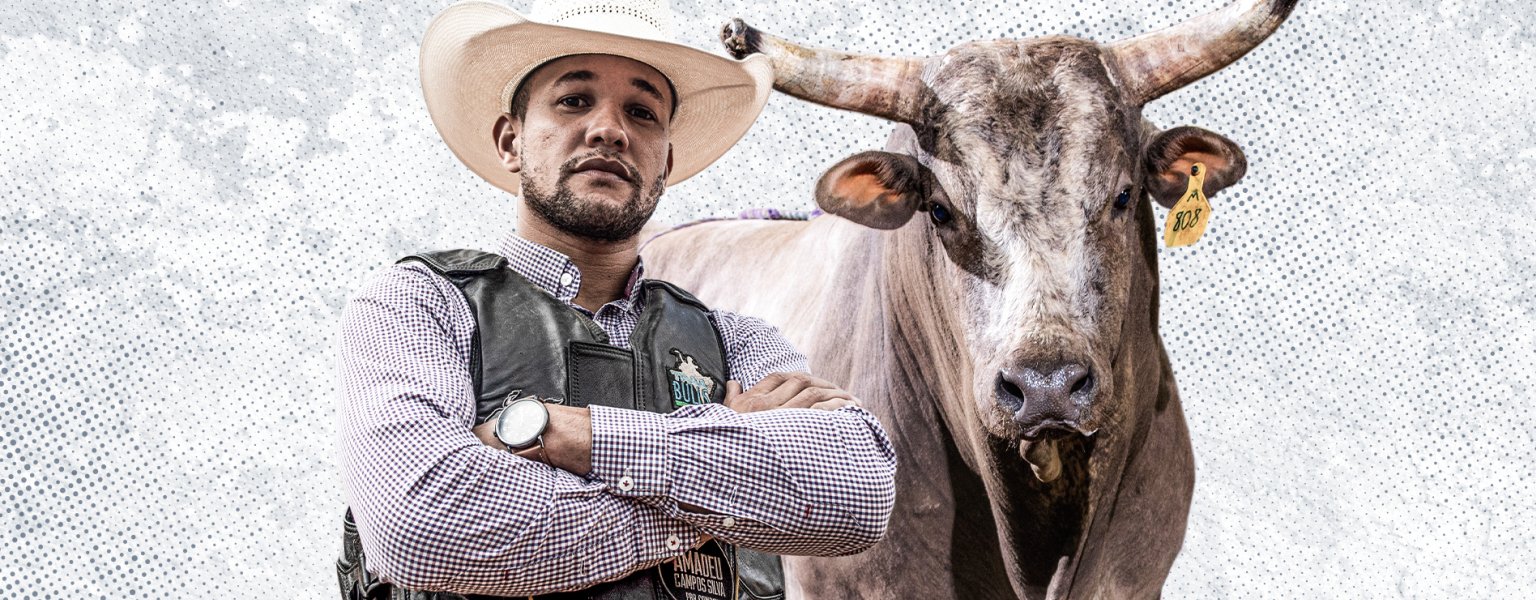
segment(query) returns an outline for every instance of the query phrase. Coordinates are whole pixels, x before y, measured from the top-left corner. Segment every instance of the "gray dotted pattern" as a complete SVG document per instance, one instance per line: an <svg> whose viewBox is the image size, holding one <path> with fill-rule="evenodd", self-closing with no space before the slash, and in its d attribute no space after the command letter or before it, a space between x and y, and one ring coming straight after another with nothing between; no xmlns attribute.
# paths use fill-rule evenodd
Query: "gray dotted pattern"
<svg viewBox="0 0 1536 600"><path fill-rule="evenodd" d="M334 457L334 339L336 314L369 272L425 248L490 247L513 216L510 199L463 168L440 142L420 99L416 71L418 37L442 3L226 1L220 2L7 2L0 6L0 491L0 594L31 598L332 598L342 500ZM1154 123L1199 125L1238 140L1251 162L1247 179L1215 197L1212 229L1194 248L1162 249L1163 331L1179 379L1197 455L1198 481L1185 547L1165 590L1169 598L1536 598L1536 410L1531 401L1536 345L1536 199L1536 125L1532 125L1535 10L1525 2L1305 0L1276 36L1241 62L1148 107ZM1109 41L1151 30L1218 7L1220 0L908 3L851 0L805 3L675 1L683 40L715 50L714 29L730 15L807 45L895 55L928 55L969 40L1064 34ZM883 146L887 124L775 95L754 130L716 166L667 193L657 217L673 223L755 207L809 209L815 178L842 156Z"/></svg>

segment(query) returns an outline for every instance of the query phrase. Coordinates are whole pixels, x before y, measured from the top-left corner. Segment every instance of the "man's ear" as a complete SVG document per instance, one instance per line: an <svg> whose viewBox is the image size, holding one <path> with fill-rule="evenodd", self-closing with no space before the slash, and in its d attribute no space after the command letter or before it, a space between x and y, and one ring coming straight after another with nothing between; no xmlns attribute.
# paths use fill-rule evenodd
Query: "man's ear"
<svg viewBox="0 0 1536 600"><path fill-rule="evenodd" d="M910 155L879 151L868 151L853 155L839 162L820 178L816 190L816 200L821 209L868 227L887 230L898 228L905 224L922 205L927 195L926 179L932 176L925 167Z"/></svg>
<svg viewBox="0 0 1536 600"><path fill-rule="evenodd" d="M1144 158L1147 174L1146 188L1151 197L1164 207L1172 208L1187 190L1191 169L1197 163L1204 163L1209 171L1205 174L1204 193L1208 196L1215 196L1217 192L1236 183L1246 173L1246 159L1242 150L1232 141L1218 134L1197 127L1181 126L1159 133L1148 142L1144 151Z"/></svg>
<svg viewBox="0 0 1536 600"><path fill-rule="evenodd" d="M520 134L521 124L520 120L508 113L503 113L493 127L493 136L499 158L503 167L512 173L520 172L521 166L520 157L517 152L516 137Z"/></svg>
<svg viewBox="0 0 1536 600"><path fill-rule="evenodd" d="M663 174L663 179L664 181L668 179L673 169L673 147L669 142L668 146L665 171Z"/></svg>

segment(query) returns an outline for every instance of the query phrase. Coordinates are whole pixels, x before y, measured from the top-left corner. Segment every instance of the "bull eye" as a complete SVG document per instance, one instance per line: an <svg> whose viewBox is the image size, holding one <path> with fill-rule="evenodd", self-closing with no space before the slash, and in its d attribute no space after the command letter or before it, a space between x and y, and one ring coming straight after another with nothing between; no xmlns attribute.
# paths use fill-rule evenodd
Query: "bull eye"
<svg viewBox="0 0 1536 600"><path fill-rule="evenodd" d="M1130 202L1132 195L1132 189L1128 186L1120 191L1115 201L1115 207L1118 209L1124 209Z"/></svg>
<svg viewBox="0 0 1536 600"><path fill-rule="evenodd" d="M944 225L951 221L952 216L946 206L940 203L933 203L930 208L929 213L933 222L938 225Z"/></svg>

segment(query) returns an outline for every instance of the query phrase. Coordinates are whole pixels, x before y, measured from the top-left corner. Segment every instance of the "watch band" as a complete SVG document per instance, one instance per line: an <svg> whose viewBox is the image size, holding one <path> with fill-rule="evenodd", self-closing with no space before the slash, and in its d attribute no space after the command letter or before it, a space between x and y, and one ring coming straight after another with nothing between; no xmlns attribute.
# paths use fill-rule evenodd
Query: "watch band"
<svg viewBox="0 0 1536 600"><path fill-rule="evenodd" d="M548 459L542 433L536 437L536 445L520 450L506 445L502 442L504 450L515 455L521 456L520 452L528 449L537 448L539 461L553 468L554 464Z"/></svg>
<svg viewBox="0 0 1536 600"><path fill-rule="evenodd" d="M537 436L537 446L541 462L549 466L553 467L553 464L548 460L542 433Z"/></svg>

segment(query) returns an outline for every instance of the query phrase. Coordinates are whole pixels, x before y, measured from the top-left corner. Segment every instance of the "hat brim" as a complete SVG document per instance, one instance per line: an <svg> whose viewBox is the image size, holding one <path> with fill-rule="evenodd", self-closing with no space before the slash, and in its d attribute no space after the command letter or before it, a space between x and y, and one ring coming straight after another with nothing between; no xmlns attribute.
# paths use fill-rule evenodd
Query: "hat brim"
<svg viewBox="0 0 1536 600"><path fill-rule="evenodd" d="M493 138L493 125L507 109L513 88L531 71L549 60L580 54L609 54L626 57L648 64L669 78L677 94L676 112L671 121L670 139L673 147L673 169L666 184L676 184L703 170L726 152L745 134L762 110L771 89L773 77L769 60L759 55L737 61L680 44L534 22L498 2L461 2L442 11L429 25L423 37L420 55L420 76L425 101L432 120L447 145L464 164L487 181L514 194L520 193L520 177L502 167Z"/></svg>

